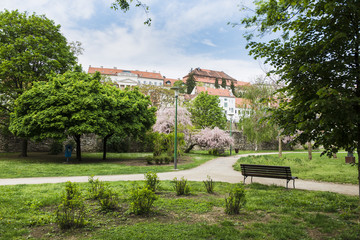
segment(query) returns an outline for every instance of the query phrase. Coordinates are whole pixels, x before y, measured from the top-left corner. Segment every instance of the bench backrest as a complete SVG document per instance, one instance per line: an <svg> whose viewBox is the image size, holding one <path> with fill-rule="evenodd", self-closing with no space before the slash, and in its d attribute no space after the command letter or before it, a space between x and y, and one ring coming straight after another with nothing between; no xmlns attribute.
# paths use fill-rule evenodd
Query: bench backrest
<svg viewBox="0 0 360 240"><path fill-rule="evenodd" d="M292 175L291 172L290 167L286 166L280 166L262 165L242 164L241 165L241 171L243 176L252 176L261 177L276 178L287 179L291 179Z"/></svg>

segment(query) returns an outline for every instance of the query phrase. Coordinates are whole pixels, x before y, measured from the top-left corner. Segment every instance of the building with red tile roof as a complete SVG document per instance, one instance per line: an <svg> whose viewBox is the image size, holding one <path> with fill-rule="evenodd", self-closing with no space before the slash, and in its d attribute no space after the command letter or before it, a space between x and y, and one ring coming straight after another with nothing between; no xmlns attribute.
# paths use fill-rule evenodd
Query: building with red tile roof
<svg viewBox="0 0 360 240"><path fill-rule="evenodd" d="M120 87L140 85L144 84L147 85L163 86L164 82L163 76L158 72L153 71L153 72L134 70L126 70L114 68L93 67L89 66L88 73L92 74L97 71L106 76L110 78L110 80Z"/></svg>
<svg viewBox="0 0 360 240"><path fill-rule="evenodd" d="M215 82L217 78L220 86L223 78L224 79L226 80L227 88L230 89L231 82L234 82L234 86L247 86L251 84L247 82L238 81L222 71L217 71L205 69L196 68L192 70L191 69L190 73L183 77L183 80L185 83L189 76L189 74L193 74L194 77L196 82L200 82L206 86L209 87L215 88Z"/></svg>

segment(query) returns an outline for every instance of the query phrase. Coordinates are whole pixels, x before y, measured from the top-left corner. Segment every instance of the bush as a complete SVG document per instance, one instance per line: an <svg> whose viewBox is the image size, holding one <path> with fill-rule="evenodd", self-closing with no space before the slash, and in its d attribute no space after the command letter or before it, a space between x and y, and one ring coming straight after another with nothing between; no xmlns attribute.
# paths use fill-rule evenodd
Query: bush
<svg viewBox="0 0 360 240"><path fill-rule="evenodd" d="M155 159L149 156L145 158L147 159L146 160L148 165L152 165L154 160Z"/></svg>
<svg viewBox="0 0 360 240"><path fill-rule="evenodd" d="M75 183L66 182L65 188L65 192L63 193L61 198L61 202L56 212L56 222L61 229L66 229L82 227L86 225L85 218L85 206L84 201L81 195L81 193L78 187Z"/></svg>
<svg viewBox="0 0 360 240"><path fill-rule="evenodd" d="M229 214L230 215L235 214L239 214L240 213L240 209L246 204L246 199L244 186L239 184L236 184L231 190L229 194L228 198L225 198L225 213Z"/></svg>
<svg viewBox="0 0 360 240"><path fill-rule="evenodd" d="M206 189L207 193L214 193L214 189L215 183L210 177L211 176L207 176L207 180L203 181L204 184Z"/></svg>
<svg viewBox="0 0 360 240"><path fill-rule="evenodd" d="M107 188L106 184L98 179L95 179L95 181L93 176L91 176L88 178L88 182L89 182L91 187L90 188L89 193L90 191L90 198L93 199L97 200L103 198Z"/></svg>
<svg viewBox="0 0 360 240"><path fill-rule="evenodd" d="M156 173L153 173L150 171L145 174L145 176L146 186L154 192L156 192L156 189L159 187L160 183L159 179Z"/></svg>
<svg viewBox="0 0 360 240"><path fill-rule="evenodd" d="M52 155L57 155L62 152L63 152L63 146L62 142L55 140L51 143L50 148L49 154Z"/></svg>
<svg viewBox="0 0 360 240"><path fill-rule="evenodd" d="M156 199L157 201L157 197L156 195L152 190L145 186L146 187L141 188L137 187L138 188L133 188L130 194L130 198L131 204L130 204L132 212L138 215L146 214L150 212L153 204Z"/></svg>
<svg viewBox="0 0 360 240"><path fill-rule="evenodd" d="M94 180L93 176L91 176L88 181L91 185L90 191L90 198L99 200L100 205L102 210L105 211L113 210L118 208L118 198L117 194L112 191L107 184L103 182L98 179Z"/></svg>
<svg viewBox="0 0 360 240"><path fill-rule="evenodd" d="M110 189L106 189L103 193L102 196L103 197L99 199L99 201L101 208L102 211L108 211L117 209L119 206L118 195L115 193Z"/></svg>
<svg viewBox="0 0 360 240"><path fill-rule="evenodd" d="M189 195L190 193L190 188L188 184L187 186L187 180L183 177L179 180L175 177L172 182L174 185L174 190L175 190L177 195Z"/></svg>

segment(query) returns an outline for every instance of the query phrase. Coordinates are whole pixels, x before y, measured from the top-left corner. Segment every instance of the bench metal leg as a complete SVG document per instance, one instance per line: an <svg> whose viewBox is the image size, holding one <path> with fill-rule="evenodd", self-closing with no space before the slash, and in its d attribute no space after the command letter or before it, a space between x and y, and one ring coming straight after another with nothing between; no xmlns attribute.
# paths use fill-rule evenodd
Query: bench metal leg
<svg viewBox="0 0 360 240"><path fill-rule="evenodd" d="M288 188L288 184L290 180L287 179L286 186L287 190Z"/></svg>
<svg viewBox="0 0 360 240"><path fill-rule="evenodd" d="M244 179L243 182L245 186L245 181L247 177L248 176L244 176Z"/></svg>

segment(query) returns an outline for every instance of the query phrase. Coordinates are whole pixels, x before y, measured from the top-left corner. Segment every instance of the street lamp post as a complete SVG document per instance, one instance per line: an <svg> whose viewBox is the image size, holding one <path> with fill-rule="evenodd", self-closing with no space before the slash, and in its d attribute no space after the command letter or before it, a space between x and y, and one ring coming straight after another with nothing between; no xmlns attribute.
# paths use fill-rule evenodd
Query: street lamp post
<svg viewBox="0 0 360 240"><path fill-rule="evenodd" d="M175 91L175 128L174 145L174 169L177 170L177 105L179 90L181 88L177 87L172 87L171 89Z"/></svg>
<svg viewBox="0 0 360 240"><path fill-rule="evenodd" d="M230 137L232 137L232 119L234 114L232 113L227 114L230 116ZM230 157L232 154L232 147L230 144Z"/></svg>

